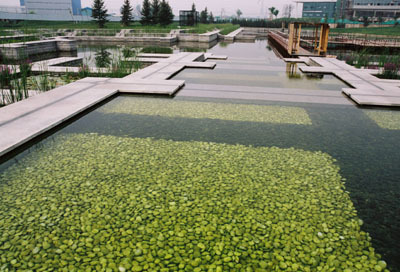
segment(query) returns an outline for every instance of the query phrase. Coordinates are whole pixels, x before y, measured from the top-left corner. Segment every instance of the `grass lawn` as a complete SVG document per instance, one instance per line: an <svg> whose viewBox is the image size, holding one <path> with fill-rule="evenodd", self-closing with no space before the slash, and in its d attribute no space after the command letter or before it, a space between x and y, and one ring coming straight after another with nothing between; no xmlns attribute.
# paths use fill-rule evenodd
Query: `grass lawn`
<svg viewBox="0 0 400 272"><path fill-rule="evenodd" d="M357 33L364 34L381 35L396 36L400 36L400 26L395 26L397 27L386 27L366 28L345 28L331 29L331 32L336 33Z"/></svg>
<svg viewBox="0 0 400 272"><path fill-rule="evenodd" d="M99 29L95 22L80 22L78 23L62 21L57 22L51 21L22 21L17 23L0 23L0 31L7 29L18 29L24 31L24 33L29 32L33 29L38 29L42 28L51 29ZM179 29L179 24L175 22L167 26L162 26L158 25L152 26L144 26L137 22L132 23L129 27L124 27L118 22L107 22L106 25L105 30L133 29L143 30L144 32L165 33L169 33L173 29ZM199 24L194 27L181 27L187 29L192 33L199 33L197 34L205 33L211 31L215 29L221 29L222 34L227 34L239 28L239 25L235 25L228 23L230 24Z"/></svg>

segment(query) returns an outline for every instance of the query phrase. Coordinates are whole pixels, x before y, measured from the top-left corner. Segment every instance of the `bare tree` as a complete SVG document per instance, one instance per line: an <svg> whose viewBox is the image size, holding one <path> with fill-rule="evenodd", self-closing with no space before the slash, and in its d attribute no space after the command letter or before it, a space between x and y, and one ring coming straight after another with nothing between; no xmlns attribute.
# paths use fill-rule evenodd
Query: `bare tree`
<svg viewBox="0 0 400 272"><path fill-rule="evenodd" d="M289 5L285 5L283 11L283 17L290 18L291 18L292 13L294 9L294 5L292 4L287 4Z"/></svg>

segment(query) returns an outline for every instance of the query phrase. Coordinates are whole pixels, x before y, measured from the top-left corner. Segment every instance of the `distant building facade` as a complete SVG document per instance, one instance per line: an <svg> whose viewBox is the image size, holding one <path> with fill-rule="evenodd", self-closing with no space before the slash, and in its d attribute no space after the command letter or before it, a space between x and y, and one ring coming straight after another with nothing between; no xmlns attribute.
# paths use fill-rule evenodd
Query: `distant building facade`
<svg viewBox="0 0 400 272"><path fill-rule="evenodd" d="M75 15L81 15L81 0L50 0L52 1L46 0L20 0L20 5L25 7L27 13L31 14L35 14L42 15L46 16L50 14L53 16L60 16L60 18L64 18Z"/></svg>
<svg viewBox="0 0 400 272"><path fill-rule="evenodd" d="M82 6L81 5L81 0L72 0L72 7L73 15L81 15Z"/></svg>
<svg viewBox="0 0 400 272"><path fill-rule="evenodd" d="M92 15L92 10L94 10L90 7L86 7L81 10L82 16L86 16L91 17Z"/></svg>
<svg viewBox="0 0 400 272"><path fill-rule="evenodd" d="M400 17L400 0L300 0L296 3L303 3L302 18L325 18L332 19L330 18L343 19L354 19L366 16L371 17L396 18Z"/></svg>
<svg viewBox="0 0 400 272"><path fill-rule="evenodd" d="M326 18L330 19L335 17L336 11L336 0L328 0L324 1L302 1L303 5L302 16L304 18Z"/></svg>
<svg viewBox="0 0 400 272"><path fill-rule="evenodd" d="M365 16L370 17L382 17L389 18L387 17L395 18L400 17L400 0L351 0L349 5L350 7L346 15L354 17L361 17Z"/></svg>

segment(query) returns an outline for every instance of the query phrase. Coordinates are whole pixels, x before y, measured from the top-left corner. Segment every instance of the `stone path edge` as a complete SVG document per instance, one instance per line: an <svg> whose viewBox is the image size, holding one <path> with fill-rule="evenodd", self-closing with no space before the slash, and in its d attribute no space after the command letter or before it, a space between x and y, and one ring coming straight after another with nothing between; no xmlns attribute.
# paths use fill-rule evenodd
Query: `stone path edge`
<svg viewBox="0 0 400 272"><path fill-rule="evenodd" d="M214 68L216 64L203 61L214 56L212 54L196 53L180 53L166 58L160 58L160 62L120 79L100 78L92 78L88 77L69 84L7 106L0 109L0 154L0 159L23 145L69 120L73 118L115 95L122 94L139 94L162 95L174 96L185 84L185 81L179 80L167 80L177 73L186 68Z"/></svg>

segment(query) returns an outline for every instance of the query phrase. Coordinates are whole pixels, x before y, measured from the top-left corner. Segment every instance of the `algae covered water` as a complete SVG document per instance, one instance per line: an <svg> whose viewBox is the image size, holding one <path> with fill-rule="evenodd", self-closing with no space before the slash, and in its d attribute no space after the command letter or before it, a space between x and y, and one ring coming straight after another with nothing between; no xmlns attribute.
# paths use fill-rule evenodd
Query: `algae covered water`
<svg viewBox="0 0 400 272"><path fill-rule="evenodd" d="M0 270L63 271L378 271L398 271L399 210L398 155L400 113L396 111L359 109L351 105L335 105L271 102L262 100L214 99L201 94L197 97L178 96L173 99L120 96L76 121L3 165L0 174ZM273 58L263 43L245 44L252 49L249 54L264 52L263 58L268 59L279 69L285 69L284 63ZM326 86L326 91L340 91L341 82L334 78L325 78L318 80L319 88ZM213 53L233 55L241 44L216 48ZM232 57L230 65L252 61L252 55ZM188 74L187 83L198 80ZM222 84L221 79L215 79L212 84ZM182 78L193 69L177 76ZM242 78L241 85L249 86Z"/></svg>

